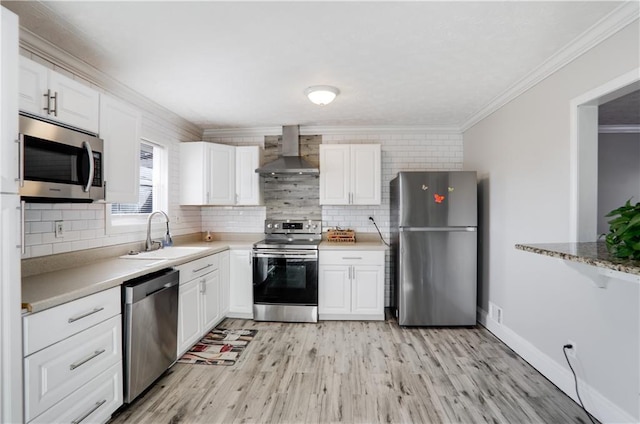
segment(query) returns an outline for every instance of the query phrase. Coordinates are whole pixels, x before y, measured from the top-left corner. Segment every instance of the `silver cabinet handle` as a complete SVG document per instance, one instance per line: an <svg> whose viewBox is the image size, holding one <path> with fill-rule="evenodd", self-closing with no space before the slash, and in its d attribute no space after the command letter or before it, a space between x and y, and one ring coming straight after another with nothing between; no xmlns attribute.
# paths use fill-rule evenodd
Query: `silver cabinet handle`
<svg viewBox="0 0 640 424"><path fill-rule="evenodd" d="M86 150L89 157L89 173L86 186L83 189L84 192L88 192L90 190L94 177L95 167L93 153L92 149L90 145L87 141L83 141L82 145Z"/></svg>
<svg viewBox="0 0 640 424"><path fill-rule="evenodd" d="M104 307L98 307L100 308L95 308L91 311L78 316L74 317L68 319L68 323L72 323L76 321L84 318L101 311L104 310Z"/></svg>
<svg viewBox="0 0 640 424"><path fill-rule="evenodd" d="M54 100L54 109L49 111L52 113L57 117L58 108L57 106L58 94L56 91L53 96L49 97L53 100Z"/></svg>
<svg viewBox="0 0 640 424"><path fill-rule="evenodd" d="M106 349L100 349L102 350L97 350L92 354L86 358L80 360L70 365L69 368L70 370L74 370L79 367L93 359L100 355L106 351Z"/></svg>
<svg viewBox="0 0 640 424"><path fill-rule="evenodd" d="M20 247L22 255L26 255L25 234L25 216L26 202L21 200L19 208L20 212L20 244L15 247Z"/></svg>
<svg viewBox="0 0 640 424"><path fill-rule="evenodd" d="M95 403L93 407L87 412L81 416L71 421L71 424L78 424L82 422L83 421L94 412L104 404L106 403L106 399L104 399L100 401Z"/></svg>
<svg viewBox="0 0 640 424"><path fill-rule="evenodd" d="M46 97L47 100L46 107L43 108L44 111L46 111L47 115L51 114L51 110L50 106L51 100L51 91L49 88L46 93L42 96Z"/></svg>
<svg viewBox="0 0 640 424"><path fill-rule="evenodd" d="M208 268L213 266L213 264L209 264L201 268L193 270L192 273L196 273L204 270Z"/></svg>
<svg viewBox="0 0 640 424"><path fill-rule="evenodd" d="M203 278L200 282L200 292L201 294L205 294L206 292L206 280L204 279Z"/></svg>
<svg viewBox="0 0 640 424"><path fill-rule="evenodd" d="M18 177L16 181L18 181L20 187L24 187L24 135L19 133L19 139L15 141L18 143Z"/></svg>
<svg viewBox="0 0 640 424"><path fill-rule="evenodd" d="M342 259L347 260L360 260L363 258L361 257L342 257Z"/></svg>

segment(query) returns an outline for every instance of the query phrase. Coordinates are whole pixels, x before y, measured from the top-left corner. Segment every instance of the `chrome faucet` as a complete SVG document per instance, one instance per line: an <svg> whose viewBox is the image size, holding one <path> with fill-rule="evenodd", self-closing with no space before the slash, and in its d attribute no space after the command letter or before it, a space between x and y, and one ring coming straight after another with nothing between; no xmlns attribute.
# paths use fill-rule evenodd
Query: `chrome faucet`
<svg viewBox="0 0 640 424"><path fill-rule="evenodd" d="M168 245L172 244L171 236L169 230L169 223L170 221L168 216L165 212L161 211L155 211L150 213L148 217L147 224L147 229L145 247L145 251L149 251L153 250L154 243L160 244L159 248L163 247L161 242L153 241L151 238L151 223L152 219L156 214L160 214L164 216L166 220L166 225L165 244Z"/></svg>

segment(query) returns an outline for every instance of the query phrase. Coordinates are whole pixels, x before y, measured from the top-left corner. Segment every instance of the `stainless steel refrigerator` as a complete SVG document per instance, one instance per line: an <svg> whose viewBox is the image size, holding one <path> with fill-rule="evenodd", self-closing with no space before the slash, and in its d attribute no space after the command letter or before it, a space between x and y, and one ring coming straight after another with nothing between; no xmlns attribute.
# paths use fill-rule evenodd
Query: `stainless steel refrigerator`
<svg viewBox="0 0 640 424"><path fill-rule="evenodd" d="M454 171L450 172L399 172L397 177L391 181L391 237L395 269L393 273L394 303L399 324L405 326L472 326L476 324L477 260L477 180L475 171Z"/></svg>

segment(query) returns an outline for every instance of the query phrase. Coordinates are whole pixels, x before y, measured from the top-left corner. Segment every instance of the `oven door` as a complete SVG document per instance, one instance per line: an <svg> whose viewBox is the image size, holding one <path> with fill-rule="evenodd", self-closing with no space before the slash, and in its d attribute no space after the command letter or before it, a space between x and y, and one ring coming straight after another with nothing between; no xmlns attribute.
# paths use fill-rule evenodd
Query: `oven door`
<svg viewBox="0 0 640 424"><path fill-rule="evenodd" d="M253 253L253 291L255 304L273 304L306 305L318 306L318 250L289 250L255 249Z"/></svg>

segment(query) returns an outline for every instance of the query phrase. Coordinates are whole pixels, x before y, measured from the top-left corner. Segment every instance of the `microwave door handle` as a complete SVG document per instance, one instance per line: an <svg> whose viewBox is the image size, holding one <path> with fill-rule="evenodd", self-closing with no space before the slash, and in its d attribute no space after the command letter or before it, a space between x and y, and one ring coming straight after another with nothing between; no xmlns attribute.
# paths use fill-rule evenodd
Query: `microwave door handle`
<svg viewBox="0 0 640 424"><path fill-rule="evenodd" d="M90 145L87 141L83 141L83 146L86 150L89 157L89 173L87 183L83 190L84 192L88 192L90 190L94 177L94 161L93 152Z"/></svg>

